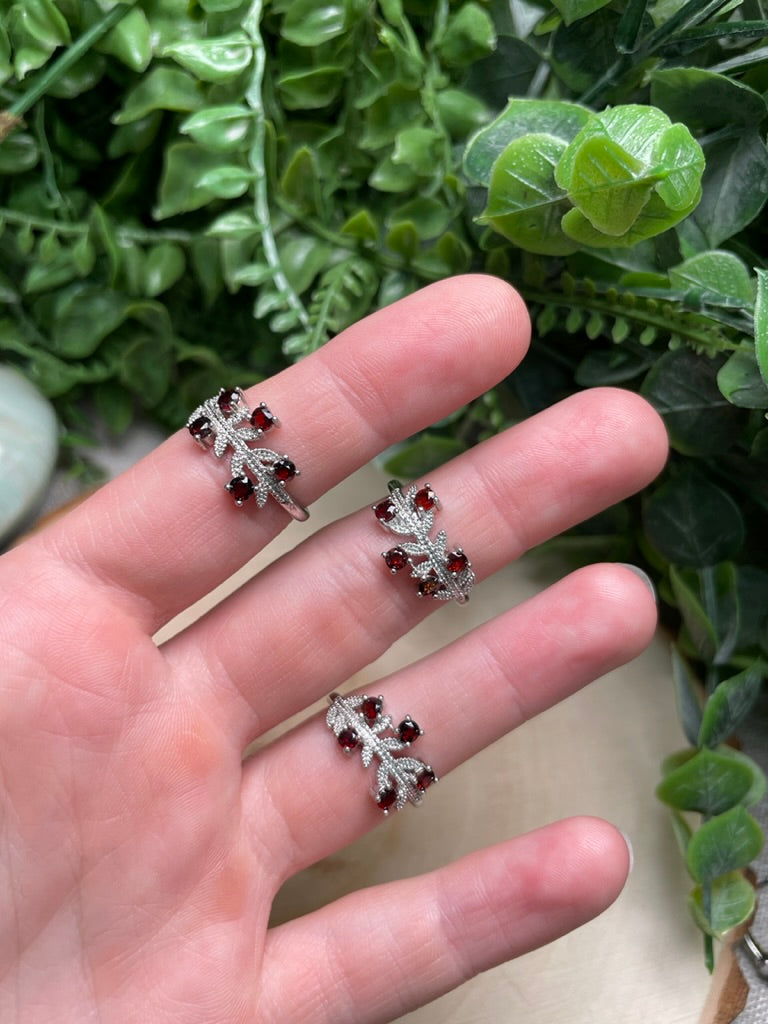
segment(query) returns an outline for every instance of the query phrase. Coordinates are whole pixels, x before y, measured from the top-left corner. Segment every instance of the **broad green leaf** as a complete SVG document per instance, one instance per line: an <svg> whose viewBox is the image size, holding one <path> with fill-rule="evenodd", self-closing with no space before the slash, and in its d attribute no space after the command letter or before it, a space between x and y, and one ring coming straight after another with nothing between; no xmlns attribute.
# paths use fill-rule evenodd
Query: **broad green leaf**
<svg viewBox="0 0 768 1024"><path fill-rule="evenodd" d="M185 212L197 209L209 203L216 196L213 191L201 186L200 182L208 172L216 171L220 166L221 156L193 143L181 142L174 143L166 150L164 167L159 188L159 200L153 215L158 219L163 219Z"/></svg>
<svg viewBox="0 0 768 1024"><path fill-rule="evenodd" d="M556 179L561 186L567 188L568 198L598 231L615 236L624 235L634 223L648 200L658 176L646 174L643 164L610 138L588 138L580 147L570 167L567 187L556 170Z"/></svg>
<svg viewBox="0 0 768 1024"><path fill-rule="evenodd" d="M319 0L293 0L289 6L281 27L282 36L289 41L303 47L317 47L342 34L358 12L357 5L345 0Z"/></svg>
<svg viewBox="0 0 768 1024"><path fill-rule="evenodd" d="M151 28L146 15L140 7L133 7L111 31L98 42L96 49L102 53L112 55L135 72L145 72L152 58L152 49Z"/></svg>
<svg viewBox="0 0 768 1024"><path fill-rule="evenodd" d="M489 186L493 164L511 142L529 134L548 134L569 143L584 125L590 115L587 109L572 103L529 99L512 99L498 117L475 135L468 145L464 159L464 170L468 177L479 184Z"/></svg>
<svg viewBox="0 0 768 1024"><path fill-rule="evenodd" d="M248 142L249 131L253 122L253 114L247 107L237 104L218 106L208 106L187 118L179 127L180 132L191 136L197 142L208 148L219 151L242 149Z"/></svg>
<svg viewBox="0 0 768 1024"><path fill-rule="evenodd" d="M745 413L731 405L718 388L717 379L718 362L696 354L686 349L663 354L648 373L641 389L642 393L663 416L674 448L685 454L708 455L727 451L743 431Z"/></svg>
<svg viewBox="0 0 768 1024"><path fill-rule="evenodd" d="M692 745L697 745L702 719L702 687L694 675L688 663L679 651L677 645L672 645L672 658L673 678L679 719L686 737Z"/></svg>
<svg viewBox="0 0 768 1024"><path fill-rule="evenodd" d="M709 892L709 915L704 911L704 898L701 886L694 887L689 899L689 905L693 918L700 929L718 939L722 939L735 928L749 920L754 911L756 899L755 889L741 872L732 872L714 880Z"/></svg>
<svg viewBox="0 0 768 1024"><path fill-rule="evenodd" d="M203 98L196 80L184 71L166 67L156 67L140 78L136 86L127 93L121 109L112 118L113 124L122 125L143 119L156 110L171 110L185 112L197 110L203 104Z"/></svg>
<svg viewBox="0 0 768 1024"><path fill-rule="evenodd" d="M760 766L749 756L728 745L722 745L717 749L720 755L731 759L744 767L750 772L752 779L750 788L742 799L741 804L746 807L754 806L763 799L768 789L768 779Z"/></svg>
<svg viewBox="0 0 768 1024"><path fill-rule="evenodd" d="M761 268L756 268L757 288L754 312L755 352L757 361L764 384L768 387L768 270Z"/></svg>
<svg viewBox="0 0 768 1024"><path fill-rule="evenodd" d="M67 22L52 0L23 0L12 5L5 17L5 25L12 45L14 70L17 78L21 80L31 71L41 67L57 47L65 45L72 40Z"/></svg>
<svg viewBox="0 0 768 1024"><path fill-rule="evenodd" d="M184 274L186 267L186 260L184 251L179 245L169 242L163 242L153 246L147 251L144 269L144 294L150 297L154 297L161 294L173 286Z"/></svg>
<svg viewBox="0 0 768 1024"><path fill-rule="evenodd" d="M510 143L496 161L492 170L487 206L478 221L488 223L497 231L525 250L548 255L561 255L573 252L575 247L563 233L559 224L569 204L564 192L555 182L554 169L566 146L564 141L548 134L528 134Z"/></svg>
<svg viewBox="0 0 768 1024"><path fill-rule="evenodd" d="M768 150L757 128L753 127L724 138L717 136L705 146L706 167L702 181L702 197L691 219L694 228L701 232L710 248L716 248L751 222L758 216L768 197ZM683 224L679 230L685 239L687 226Z"/></svg>
<svg viewBox="0 0 768 1024"><path fill-rule="evenodd" d="M753 708L761 692L765 674L765 666L761 663L756 663L734 676L720 683L707 701L704 711L697 745L714 747L728 739L734 734Z"/></svg>
<svg viewBox="0 0 768 1024"><path fill-rule="evenodd" d="M243 239L255 237L259 232L259 226L251 212L246 209L228 211L215 219L206 231L206 235L215 238Z"/></svg>
<svg viewBox="0 0 768 1024"><path fill-rule="evenodd" d="M283 105L289 110L320 109L329 105L338 95L344 83L347 69L341 63L317 68L303 68L286 70L277 78L277 83Z"/></svg>
<svg viewBox="0 0 768 1024"><path fill-rule="evenodd" d="M555 6L561 14L566 25L570 25L574 22L584 18L608 4L611 0L553 0Z"/></svg>
<svg viewBox="0 0 768 1024"><path fill-rule="evenodd" d="M467 137L489 119L488 107L479 99L464 90L447 88L439 91L435 97L435 101L440 120L445 129L452 138L463 142Z"/></svg>
<svg viewBox="0 0 768 1024"><path fill-rule="evenodd" d="M333 247L323 240L309 234L302 234L294 237L278 239L278 244L281 266L291 286L297 294L301 294L311 286L316 277L328 267Z"/></svg>
<svg viewBox="0 0 768 1024"><path fill-rule="evenodd" d="M712 565L736 557L740 552L744 542L745 524L739 507L728 494L705 477L693 472L686 472L663 483L645 502L643 519L647 537L661 555L675 564L695 567Z"/></svg>
<svg viewBox="0 0 768 1024"><path fill-rule="evenodd" d="M449 16L444 31L437 40L436 50L443 63L452 66L465 67L492 52L496 41L496 34L494 24L490 16L478 3L469 0Z"/></svg>
<svg viewBox="0 0 768 1024"><path fill-rule="evenodd" d="M718 647L718 637L715 625L707 613L698 594L686 577L695 573L685 574L673 564L670 568L670 582L675 600L697 654L708 662L712 660Z"/></svg>
<svg viewBox="0 0 768 1024"><path fill-rule="evenodd" d="M124 322L131 302L124 296L103 287L89 285L76 288L58 304L52 339L55 353L70 359L82 359L92 354L106 337Z"/></svg>
<svg viewBox="0 0 768 1024"><path fill-rule="evenodd" d="M349 218L341 228L341 233L350 235L362 242L376 243L379 238L379 228L373 216L369 210L364 208L359 210Z"/></svg>
<svg viewBox="0 0 768 1024"><path fill-rule="evenodd" d="M253 45L246 33L238 31L226 36L194 41L185 41L166 46L163 52L164 56L170 57L203 81L217 83L227 82L235 78L248 68L253 59Z"/></svg>
<svg viewBox="0 0 768 1024"><path fill-rule="evenodd" d="M549 62L555 74L576 97L583 93L615 64L617 56L616 45L616 35L621 17L610 5L597 10L588 18L581 19L569 25L561 22L552 35Z"/></svg>
<svg viewBox="0 0 768 1024"><path fill-rule="evenodd" d="M758 123L768 115L768 108L762 95L739 80L701 68L689 67L655 69L651 73L651 102L660 108L673 120L685 122L691 129L739 125L749 127Z"/></svg>
<svg viewBox="0 0 768 1024"><path fill-rule="evenodd" d="M751 308L754 300L754 284L748 269L741 259L733 253L721 250L700 253L669 269L668 273L670 282L673 287L688 292L692 292L698 301L708 304L728 307Z"/></svg>
<svg viewBox="0 0 768 1024"><path fill-rule="evenodd" d="M280 186L284 195L299 210L312 213L317 212L321 203L320 194L319 174L316 155L310 147L302 146L293 155L285 169L280 180Z"/></svg>
<svg viewBox="0 0 768 1024"><path fill-rule="evenodd" d="M467 69L466 86L473 96L479 97L491 111L502 109L510 97L526 95L536 72L542 63L542 57L527 41L512 34L500 34L492 54L475 62ZM500 20L498 7L495 12L497 27ZM466 139L468 132L461 136ZM440 93L437 98L440 103Z"/></svg>
<svg viewBox="0 0 768 1024"><path fill-rule="evenodd" d="M576 383L581 387L592 387L621 384L635 379L647 370L654 362L654 355L645 350L639 351L628 347L621 346L611 349L595 349L587 353L578 366L575 373ZM618 343L624 340L629 330L629 324L620 317L614 325L612 335L614 342ZM620 323L619 335L617 338L617 327Z"/></svg>
<svg viewBox="0 0 768 1024"><path fill-rule="evenodd" d="M747 767L715 751L704 748L678 767L672 769L657 786L656 794L663 803L682 811L695 811L708 815L718 815L735 806L749 791L752 785L752 774Z"/></svg>
<svg viewBox="0 0 768 1024"><path fill-rule="evenodd" d="M162 400L169 388L173 374L174 360L170 338L137 328L126 335L126 340L122 347L119 373L121 382L138 397L146 408L152 408Z"/></svg>
<svg viewBox="0 0 768 1024"><path fill-rule="evenodd" d="M739 350L729 357L717 373L717 382L720 390L730 403L741 408L768 410L768 387L762 377L757 360L756 352L747 350Z"/></svg>
<svg viewBox="0 0 768 1024"><path fill-rule="evenodd" d="M387 473L411 479L419 477L443 464L466 450L466 445L455 439L425 432L416 440L406 444L387 460L385 467Z"/></svg>
<svg viewBox="0 0 768 1024"><path fill-rule="evenodd" d="M439 164L442 141L442 136L432 128L419 125L402 129L396 136L392 159L393 163L405 165L418 175L428 176L433 173L435 169Z"/></svg>
<svg viewBox="0 0 768 1024"><path fill-rule="evenodd" d="M679 123L670 126L662 135L654 151L656 163L655 171L662 177L655 187L656 192L670 210L686 216L699 201L702 193L701 182L705 164L703 151L684 124Z"/></svg>
<svg viewBox="0 0 768 1024"><path fill-rule="evenodd" d="M695 881L703 885L711 883L721 875L746 867L759 853L763 845L763 835L758 823L743 806L737 805L705 822L694 833L688 845L686 860L690 872Z"/></svg>
<svg viewBox="0 0 768 1024"><path fill-rule="evenodd" d="M417 196L406 203L394 209L389 219L393 222L404 221L411 221L415 226L420 238L425 240L438 237L445 231L453 216L452 212L445 204L434 198Z"/></svg>
<svg viewBox="0 0 768 1024"><path fill-rule="evenodd" d="M217 198L224 199L238 198L246 192L254 179L253 172L248 168L233 164L221 164L215 167L205 170L195 182L195 187Z"/></svg>
<svg viewBox="0 0 768 1024"><path fill-rule="evenodd" d="M0 142L0 174L9 175L20 174L30 170L37 165L40 155L37 142L28 132L16 131Z"/></svg>

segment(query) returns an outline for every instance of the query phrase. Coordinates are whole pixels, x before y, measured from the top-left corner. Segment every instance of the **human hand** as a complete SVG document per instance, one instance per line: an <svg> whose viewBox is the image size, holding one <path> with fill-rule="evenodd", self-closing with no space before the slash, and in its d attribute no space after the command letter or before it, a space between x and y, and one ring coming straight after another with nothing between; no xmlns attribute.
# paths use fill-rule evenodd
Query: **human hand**
<svg viewBox="0 0 768 1024"><path fill-rule="evenodd" d="M271 902L285 879L381 823L360 765L346 762L326 725L316 716L242 762L251 741L331 691L440 605L389 579L380 558L383 535L367 508L315 534L160 649L151 638L158 628L233 573L289 521L278 505L237 510L223 490L224 465L198 451L184 430L69 515L0 558L0 788L3 832L0 850L0 1021L177 1024L369 1024L391 1020L491 966L549 941L596 915L617 896L628 870L627 846L611 825L592 819L569 819L472 855L429 875L354 894L307 916L268 931ZM310 357L251 391L281 416L281 441L304 474L290 488L305 505L382 450L477 396L513 370L528 344L528 316L515 292L492 278L468 277L439 283L366 319ZM448 787L450 770L526 719L640 652L653 635L656 608L647 586L622 566L598 565L580 571L377 686L389 709L408 711L428 730L429 760ZM631 393L599 388L573 396L429 474L444 503L439 524L466 547L480 580L529 548L642 487L660 470L667 451L663 426L649 406Z"/></svg>

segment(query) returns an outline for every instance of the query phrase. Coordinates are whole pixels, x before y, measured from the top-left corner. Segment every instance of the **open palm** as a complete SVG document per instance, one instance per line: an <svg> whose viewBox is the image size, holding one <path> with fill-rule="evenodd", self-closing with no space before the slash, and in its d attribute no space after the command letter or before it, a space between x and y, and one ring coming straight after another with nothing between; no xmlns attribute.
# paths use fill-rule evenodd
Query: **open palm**
<svg viewBox="0 0 768 1024"><path fill-rule="evenodd" d="M248 743L342 684L439 605L390 580L380 557L382 533L366 508L318 532L161 648L151 638L158 628L234 572L280 530L289 517L275 504L238 510L222 489L224 466L199 452L184 430L73 512L0 558L0 906L0 1021L356 1024L391 1020L484 969L573 929L609 904L623 885L629 856L621 836L600 820L570 819L483 851L427 876L353 894L304 918L267 930L272 898L286 878L385 821L368 794L364 770L346 761L321 719L314 717L243 762ZM316 354L251 391L281 416L280 443L303 472L290 488L305 505L372 457L477 396L513 370L528 344L528 318L515 292L491 278L465 277L432 286L346 331ZM429 730L429 761L441 776L510 729L641 650L654 631L655 605L645 584L621 566L599 565L574 573L525 604L507 611L427 659L381 681L377 688L392 708L408 710ZM640 488L660 470L667 447L656 413L632 393L597 390L576 395L431 473L430 482L444 501L440 524L465 547L481 580L530 547Z"/></svg>

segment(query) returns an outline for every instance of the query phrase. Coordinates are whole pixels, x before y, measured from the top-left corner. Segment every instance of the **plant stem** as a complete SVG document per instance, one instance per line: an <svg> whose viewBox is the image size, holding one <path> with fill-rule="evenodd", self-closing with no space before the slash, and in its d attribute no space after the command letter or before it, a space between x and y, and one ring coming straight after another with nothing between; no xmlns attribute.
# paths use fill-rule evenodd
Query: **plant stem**
<svg viewBox="0 0 768 1024"><path fill-rule="evenodd" d="M67 73L99 40L119 23L133 8L132 3L119 3L105 14L87 30L38 76L25 92L14 101L0 117L0 141L19 125L24 114L49 91L51 87Z"/></svg>

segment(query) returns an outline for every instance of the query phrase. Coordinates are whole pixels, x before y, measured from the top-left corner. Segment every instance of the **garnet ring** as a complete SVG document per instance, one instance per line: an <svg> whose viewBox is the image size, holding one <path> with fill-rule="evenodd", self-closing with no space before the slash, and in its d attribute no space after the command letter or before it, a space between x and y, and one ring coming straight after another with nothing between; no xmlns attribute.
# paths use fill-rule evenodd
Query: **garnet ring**
<svg viewBox="0 0 768 1024"><path fill-rule="evenodd" d="M419 804L425 791L438 780L432 768L424 762L410 755L407 750L424 732L408 715L395 727L391 716L383 713L383 698L364 695L342 696L334 692L329 698L330 706L326 716L326 724L336 737L338 745L349 756L359 753L364 767L368 768L375 757L379 762L376 772L376 787L371 791L374 801L384 815L403 808L406 803Z"/></svg>
<svg viewBox="0 0 768 1024"><path fill-rule="evenodd" d="M253 496L258 507L264 507L270 494L295 520L306 521L309 511L288 495L285 484L301 473L287 456L257 445L266 433L279 426L279 420L263 402L253 410L248 407L242 388L220 389L218 394L199 405L188 419L187 428L194 439L204 450L212 450L215 456L221 458L230 450L230 480L225 486L237 506L241 507Z"/></svg>
<svg viewBox="0 0 768 1024"><path fill-rule="evenodd" d="M394 547L382 553L386 566L393 575L407 569L411 577L418 581L416 591L419 597L429 596L442 601L454 599L461 604L466 602L476 578L470 560L461 548L448 549L445 531L441 530L434 538L430 537L436 512L440 507L437 497L429 484L412 486L404 493L400 483L394 480L389 482L389 496L372 506L375 517L384 528L393 533L410 539L401 541Z"/></svg>

